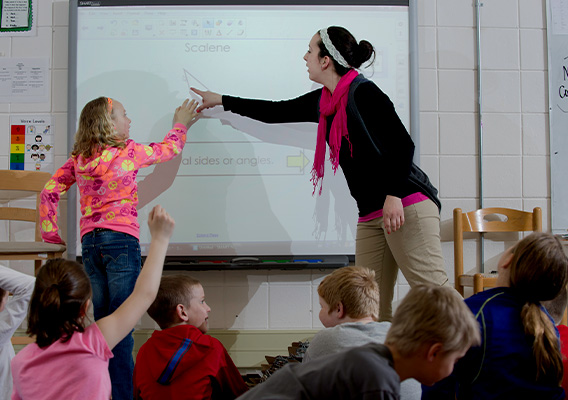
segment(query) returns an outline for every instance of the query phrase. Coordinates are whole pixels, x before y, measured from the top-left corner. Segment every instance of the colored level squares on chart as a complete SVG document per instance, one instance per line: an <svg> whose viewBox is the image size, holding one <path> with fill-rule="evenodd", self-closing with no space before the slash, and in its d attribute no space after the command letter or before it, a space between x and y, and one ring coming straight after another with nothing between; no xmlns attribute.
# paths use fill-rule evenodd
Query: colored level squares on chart
<svg viewBox="0 0 568 400"><path fill-rule="evenodd" d="M25 125L12 125L11 128L11 135L25 135Z"/></svg>
<svg viewBox="0 0 568 400"><path fill-rule="evenodd" d="M13 125L11 126L10 163L10 170L24 170L25 136L25 125Z"/></svg>
<svg viewBox="0 0 568 400"><path fill-rule="evenodd" d="M13 153L11 154L10 155L10 163L19 163L23 164L25 160L25 155L23 154L19 154Z"/></svg>
<svg viewBox="0 0 568 400"><path fill-rule="evenodd" d="M11 143L12 145L17 144L25 145L25 135L15 134L17 135L11 135Z"/></svg>
<svg viewBox="0 0 568 400"><path fill-rule="evenodd" d="M10 147L11 149L11 153L22 154L25 152L25 144L23 143L12 143Z"/></svg>

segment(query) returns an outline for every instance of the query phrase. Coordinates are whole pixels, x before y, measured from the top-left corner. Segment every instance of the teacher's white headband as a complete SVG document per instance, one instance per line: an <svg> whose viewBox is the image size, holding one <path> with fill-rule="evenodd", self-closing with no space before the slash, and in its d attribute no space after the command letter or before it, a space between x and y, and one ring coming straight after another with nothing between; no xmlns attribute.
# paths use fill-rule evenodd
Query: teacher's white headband
<svg viewBox="0 0 568 400"><path fill-rule="evenodd" d="M330 54L332 58L338 62L338 63L345 68L351 68L351 67L336 48L331 41L327 32L327 28L324 28L319 31L320 36L325 47Z"/></svg>

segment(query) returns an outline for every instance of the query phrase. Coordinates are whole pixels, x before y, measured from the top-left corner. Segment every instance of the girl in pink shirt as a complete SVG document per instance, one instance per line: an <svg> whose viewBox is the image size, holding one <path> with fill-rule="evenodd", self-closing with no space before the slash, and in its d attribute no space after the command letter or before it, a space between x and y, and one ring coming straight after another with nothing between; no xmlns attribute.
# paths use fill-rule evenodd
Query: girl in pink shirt
<svg viewBox="0 0 568 400"><path fill-rule="evenodd" d="M132 329L154 300L158 290L167 248L175 225L173 220L161 206L155 206L149 215L148 222L152 239L145 263L132 293L116 311L88 326L85 323L85 316L89 307L92 291L89 279L81 265L75 262L62 259L50 259L39 271L30 303L27 333L36 337L36 342L27 346L14 357L11 364L13 380L12 400L27 399L108 400L111 396L111 383L108 370L108 364L113 355L111 351Z"/></svg>
<svg viewBox="0 0 568 400"><path fill-rule="evenodd" d="M61 196L76 182L79 190L81 213L80 225L83 263L90 279L93 290L93 301L95 321L105 317L116 310L132 292L141 267L141 255L139 241L139 224L137 218L138 195L136 177L138 169L170 160L180 154L185 144L187 127L196 115L197 102L187 100L175 110L172 128L161 143L140 144L129 138L130 121L121 102L107 97L100 97L86 104L81 113L72 154L65 164L59 168L42 191L40 211L42 239L50 243L64 243L58 234L57 217L57 208ZM113 389L113 400L132 399L133 349L133 338L128 334L115 349L109 368Z"/></svg>

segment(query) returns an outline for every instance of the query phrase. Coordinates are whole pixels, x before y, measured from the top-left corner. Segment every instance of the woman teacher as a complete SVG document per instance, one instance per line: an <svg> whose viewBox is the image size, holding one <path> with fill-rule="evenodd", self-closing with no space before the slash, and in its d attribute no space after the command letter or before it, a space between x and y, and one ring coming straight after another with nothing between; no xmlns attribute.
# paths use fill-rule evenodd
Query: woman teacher
<svg viewBox="0 0 568 400"><path fill-rule="evenodd" d="M327 141L330 149L330 159L334 174L339 164L343 171L352 196L356 200L359 214L356 238L356 264L375 269L380 289L380 321L390 320L392 316L392 300L399 267L411 286L421 283L448 285L440 242L439 212L440 202L437 197L437 191L430 182L426 174L413 164L414 144L386 94L374 83L359 75L356 69L369 60L374 61L375 52L370 42L363 40L358 43L350 32L341 27L323 28L313 36L304 57L310 79L324 87L291 100L273 101L240 98L191 88L204 100L198 111L220 105L226 110L267 123L302 122L318 122L316 147L311 179L316 191L321 192Z"/></svg>

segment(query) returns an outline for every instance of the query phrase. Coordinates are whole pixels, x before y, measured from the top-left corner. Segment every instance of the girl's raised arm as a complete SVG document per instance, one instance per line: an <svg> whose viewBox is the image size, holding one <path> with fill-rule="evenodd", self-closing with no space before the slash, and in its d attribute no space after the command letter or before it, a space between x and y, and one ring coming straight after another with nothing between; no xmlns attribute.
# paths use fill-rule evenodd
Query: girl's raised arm
<svg viewBox="0 0 568 400"><path fill-rule="evenodd" d="M159 287L166 253L170 238L173 232L175 223L173 219L161 206L157 205L149 214L148 223L152 237L149 252L132 294L126 300L114 313L96 322L104 337L110 349L120 342L133 328L155 299Z"/></svg>

